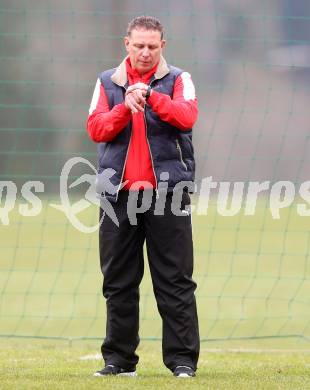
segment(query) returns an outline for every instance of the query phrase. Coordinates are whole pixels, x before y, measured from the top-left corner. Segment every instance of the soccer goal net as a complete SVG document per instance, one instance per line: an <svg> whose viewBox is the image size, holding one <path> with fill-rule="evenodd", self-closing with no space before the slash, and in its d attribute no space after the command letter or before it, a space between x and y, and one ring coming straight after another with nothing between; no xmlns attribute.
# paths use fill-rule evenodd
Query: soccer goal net
<svg viewBox="0 0 310 390"><path fill-rule="evenodd" d="M164 53L167 62L191 73L199 103L199 119L193 132L197 171L197 191L192 197L192 218L195 253L194 278L198 286L196 291L201 340L245 343L249 340L260 340L265 347L271 339L288 340L306 347L310 336L310 229L309 91L310 71L310 7L308 1L278 0L274 1L220 0L118 1L106 0L70 1L29 1L2 0L0 4L0 233L0 337L11 337L75 339L99 339L104 337L105 304L101 292L102 277L99 264L98 243L98 206L89 191L93 182L97 164L96 145L90 141L85 129L88 110L98 73L118 65L125 55L123 40L128 22L136 15L149 14L158 17L164 25L167 43ZM146 272L141 286L140 309L140 334L143 339L156 340L161 338L161 323L153 293L146 257ZM66 196L61 196L61 189L66 188Z"/></svg>

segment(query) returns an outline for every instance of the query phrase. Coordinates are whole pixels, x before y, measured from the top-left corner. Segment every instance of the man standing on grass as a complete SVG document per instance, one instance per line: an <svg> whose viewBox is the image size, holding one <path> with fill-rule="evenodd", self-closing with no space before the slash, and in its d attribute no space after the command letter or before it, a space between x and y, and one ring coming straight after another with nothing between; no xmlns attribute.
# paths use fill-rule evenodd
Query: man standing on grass
<svg viewBox="0 0 310 390"><path fill-rule="evenodd" d="M117 68L105 71L99 75L90 107L87 128L90 138L99 144L99 192L102 198L100 212L101 222L99 237L101 270L104 276L103 294L107 301L107 313L106 336L101 348L105 365L103 369L95 373L96 376L115 375L136 375L137 356L136 349L139 343L139 286L144 273L143 245L146 240L147 251L154 292L163 324L163 338L162 343L164 364L178 377L194 377L199 354L199 336L196 303L194 293L196 285L192 278L193 266L193 251L191 217L187 209L190 204L189 185L194 179L195 165L192 142L192 128L197 118L198 112L194 86L190 74L167 64L161 53L165 44L163 37L163 26L155 17L141 16L130 21L124 42L128 55ZM117 222L104 210L107 203L111 202ZM109 170L113 172L109 177L109 186L105 180L100 183L100 176ZM137 214L133 224L131 212L133 206ZM179 199L179 212L176 212L174 199ZM146 208L145 195L150 201Z"/></svg>

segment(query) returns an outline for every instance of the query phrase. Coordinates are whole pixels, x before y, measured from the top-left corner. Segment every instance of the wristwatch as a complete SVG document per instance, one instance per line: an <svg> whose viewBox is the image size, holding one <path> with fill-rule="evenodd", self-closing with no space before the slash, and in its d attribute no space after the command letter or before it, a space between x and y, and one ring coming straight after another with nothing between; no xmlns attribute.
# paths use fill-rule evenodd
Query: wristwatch
<svg viewBox="0 0 310 390"><path fill-rule="evenodd" d="M151 94L152 89L150 85L148 85L147 91L145 97L146 101L147 101Z"/></svg>

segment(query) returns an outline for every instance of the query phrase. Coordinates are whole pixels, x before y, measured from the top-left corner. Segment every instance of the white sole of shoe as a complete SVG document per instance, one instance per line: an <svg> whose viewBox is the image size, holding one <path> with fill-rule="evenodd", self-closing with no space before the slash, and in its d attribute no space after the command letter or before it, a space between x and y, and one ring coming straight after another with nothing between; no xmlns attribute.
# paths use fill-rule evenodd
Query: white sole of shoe
<svg viewBox="0 0 310 390"><path fill-rule="evenodd" d="M131 377L135 377L137 376L137 372L136 371L134 372L128 372L122 373L115 375L102 375L99 373L95 372L93 375L93 376L98 377L102 377L109 376L107 377L114 376L120 376Z"/></svg>
<svg viewBox="0 0 310 390"><path fill-rule="evenodd" d="M117 376L122 376L135 377L137 376L137 372L136 371L134 372L129 372L117 374Z"/></svg>
<svg viewBox="0 0 310 390"><path fill-rule="evenodd" d="M187 374L181 374L175 377L180 378L192 378L194 377Z"/></svg>

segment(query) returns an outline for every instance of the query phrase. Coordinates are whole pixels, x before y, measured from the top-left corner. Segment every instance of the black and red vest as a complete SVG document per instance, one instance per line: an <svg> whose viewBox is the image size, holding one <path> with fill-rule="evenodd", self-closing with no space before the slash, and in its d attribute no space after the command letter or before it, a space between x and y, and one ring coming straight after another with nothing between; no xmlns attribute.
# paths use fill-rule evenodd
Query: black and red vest
<svg viewBox="0 0 310 390"><path fill-rule="evenodd" d="M152 111L150 106L146 104L144 113L146 122L147 138L150 148L151 157L153 164L156 181L158 183L163 180L168 182L168 191L172 191L179 182L193 182L192 186L186 186L191 193L194 187L195 171L195 166L194 151L192 141L192 129L181 130L160 119L157 114ZM115 202L117 200L118 190L121 186L131 134L131 120L126 127L111 142L99 143L98 148L98 169L97 192L108 199ZM111 76L115 72L116 68L100 73L99 78L104 88L109 104L110 110L116 105L124 102L124 96L128 83L123 87L116 84L111 80ZM168 65L170 72L160 79L152 77L150 83L151 87L158 92L166 94L172 98L176 78L182 73L181 69ZM106 176L103 171L109 168L112 171ZM165 175L161 176L162 173L169 173Z"/></svg>

